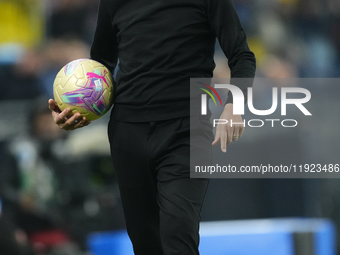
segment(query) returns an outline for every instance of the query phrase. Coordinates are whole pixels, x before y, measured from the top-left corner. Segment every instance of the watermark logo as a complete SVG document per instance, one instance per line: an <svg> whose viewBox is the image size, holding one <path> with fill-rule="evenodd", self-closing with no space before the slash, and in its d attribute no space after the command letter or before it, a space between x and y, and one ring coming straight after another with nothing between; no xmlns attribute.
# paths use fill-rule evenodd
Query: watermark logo
<svg viewBox="0 0 340 255"><path fill-rule="evenodd" d="M304 88L296 87L281 87L281 115L283 116L287 115L287 105L294 105L306 116L313 116L307 109L304 104L310 101L311 97L310 91ZM245 109L245 97L241 89L235 85L227 84L215 84L213 89L213 87L201 82L196 82L203 85L211 90L218 98L222 107L222 102L220 97L215 89L226 89L230 91L233 97L233 115L244 115ZM250 112L255 115L260 116L267 116L273 114L277 110L278 106L278 88L273 86L272 91L272 104L270 108L265 110L260 110L255 108L253 102L253 88L248 86L247 91L247 105ZM208 106L207 99L207 94L214 100L215 105L217 105L215 98L211 92L204 88L198 88L207 93L202 95L201 96L201 115L207 115L207 108ZM293 119L288 119L282 121L278 119L266 119L265 121L271 122L272 127L274 127L274 121L281 121L282 126L287 127L294 127L297 125L297 121ZM262 127L265 122L260 119L253 119L248 121L249 126L254 127ZM221 119L214 119L213 124L214 128L217 124L227 124L229 120ZM287 98L289 94L298 94L303 97L297 98ZM284 125L288 122L295 123L292 125ZM256 123L257 121L258 125L251 124ZM245 127L245 119L243 123ZM234 123L228 123L232 125Z"/></svg>
<svg viewBox="0 0 340 255"><path fill-rule="evenodd" d="M210 89L217 97L221 105L222 106L223 106L222 101L219 95L215 89L209 85L205 83L199 82L196 83L206 86L205 87L207 88L197 87L200 89L205 92L208 93L206 94L202 94L201 97L201 111L202 115L206 115L207 113L207 95L208 94L211 97L214 102L215 106L217 106L217 102L216 102L215 98L211 92L206 89Z"/></svg>
<svg viewBox="0 0 340 255"><path fill-rule="evenodd" d="M322 140L313 138L322 128L332 130L339 126L339 119L333 115L340 110L338 99L340 78L276 78L266 77L244 78L190 78L190 146L190 178L236 178L241 179L262 178L340 178L338 159L339 144L334 134L337 132L322 132ZM212 146L211 142L215 133L215 138L222 137L232 140L235 133L241 131L242 137L229 145L227 157L218 146ZM215 92L204 84L210 85L220 96L222 107ZM205 91L209 91L211 95Z"/></svg>

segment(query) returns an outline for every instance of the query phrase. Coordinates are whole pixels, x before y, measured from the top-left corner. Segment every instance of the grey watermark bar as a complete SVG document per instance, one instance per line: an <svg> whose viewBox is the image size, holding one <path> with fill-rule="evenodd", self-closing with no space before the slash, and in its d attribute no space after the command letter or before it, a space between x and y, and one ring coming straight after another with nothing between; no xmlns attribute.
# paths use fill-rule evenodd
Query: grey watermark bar
<svg viewBox="0 0 340 255"><path fill-rule="evenodd" d="M241 79L203 79L193 78L190 82L190 90L191 100L190 105L191 121L190 148L191 178L340 178L340 134L339 130L340 122L339 114L340 110L340 79L334 78L317 78L273 79L269 78ZM233 141L226 148L226 152L222 151L221 142L223 135ZM215 139L217 130L218 141L216 145L211 145Z"/></svg>

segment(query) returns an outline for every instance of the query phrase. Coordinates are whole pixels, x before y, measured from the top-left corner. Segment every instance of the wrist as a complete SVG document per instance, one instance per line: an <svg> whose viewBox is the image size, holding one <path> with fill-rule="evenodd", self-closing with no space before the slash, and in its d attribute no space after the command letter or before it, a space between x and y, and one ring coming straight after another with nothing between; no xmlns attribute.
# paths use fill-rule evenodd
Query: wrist
<svg viewBox="0 0 340 255"><path fill-rule="evenodd" d="M233 109L233 103L227 103L226 105L225 103L224 109L227 110Z"/></svg>

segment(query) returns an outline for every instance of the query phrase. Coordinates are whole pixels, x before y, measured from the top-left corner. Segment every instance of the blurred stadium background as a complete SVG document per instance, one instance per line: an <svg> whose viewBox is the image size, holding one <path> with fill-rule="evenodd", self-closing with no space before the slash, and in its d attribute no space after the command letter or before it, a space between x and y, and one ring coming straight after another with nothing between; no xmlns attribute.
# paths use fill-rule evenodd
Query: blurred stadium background
<svg viewBox="0 0 340 255"><path fill-rule="evenodd" d="M64 132L54 125L47 107L47 98L52 97L52 86L55 75L65 64L75 59L89 57L89 51L96 23L98 0L0 0L0 195L0 255L33 254L89 254L89 237L94 238L93 233L124 229L123 217L114 172L110 161L106 131L108 115L84 129L74 132ZM256 55L258 66L257 73L259 77L281 78L340 77L340 0L234 0L239 15L249 40L249 46ZM290 218L326 218L331 220L338 230L340 226L340 181L336 179L230 179L226 180L212 180L202 213L202 221ZM229 72L226 60L217 43L215 60L216 64L215 77L228 77ZM323 140L340 140L337 128L322 133ZM306 153L308 144L295 139L291 142L301 151ZM299 252L278 254L331 254L300 248ZM324 96L333 103L338 104L338 94ZM266 143L267 151L276 146L272 143ZM307 238L307 247L313 243L313 238ZM256 147L256 142L249 141L249 146ZM246 254L229 252L216 254ZM309 132L309 137L318 136ZM333 152L339 148L328 148Z"/></svg>

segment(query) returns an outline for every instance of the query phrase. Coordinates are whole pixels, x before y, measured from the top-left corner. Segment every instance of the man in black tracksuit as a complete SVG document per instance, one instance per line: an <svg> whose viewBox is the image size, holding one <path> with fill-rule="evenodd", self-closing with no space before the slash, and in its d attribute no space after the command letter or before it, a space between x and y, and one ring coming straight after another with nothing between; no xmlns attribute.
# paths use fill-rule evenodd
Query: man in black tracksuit
<svg viewBox="0 0 340 255"><path fill-rule="evenodd" d="M253 78L255 71L255 59L247 44L245 35L231 0L101 0L99 9L98 22L91 51L91 58L100 62L113 71L119 58L119 68L116 79L115 102L109 125L109 137L114 165L120 189L128 233L131 239L136 255L198 255L200 211L208 183L208 179L190 179L189 169L190 145L190 114L189 93L190 78L208 78L212 76L215 65L213 58L216 36L229 62L232 78ZM211 154L211 143L216 144L220 142L222 151L226 152L226 145L242 135L243 127L237 126L218 125L214 141L211 133L204 138L207 149L207 155ZM52 99L50 105L55 121L61 128L71 130L90 124L77 115L67 119L68 110L59 112ZM232 115L232 98L230 95L220 118L242 122L241 116ZM209 117L198 117L196 123L198 128L207 124Z"/></svg>

